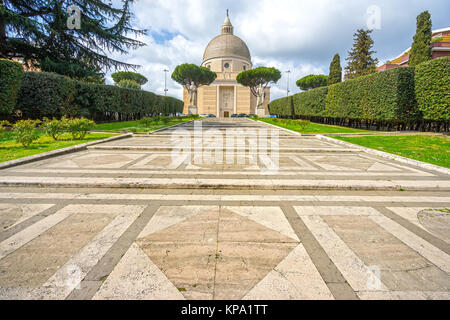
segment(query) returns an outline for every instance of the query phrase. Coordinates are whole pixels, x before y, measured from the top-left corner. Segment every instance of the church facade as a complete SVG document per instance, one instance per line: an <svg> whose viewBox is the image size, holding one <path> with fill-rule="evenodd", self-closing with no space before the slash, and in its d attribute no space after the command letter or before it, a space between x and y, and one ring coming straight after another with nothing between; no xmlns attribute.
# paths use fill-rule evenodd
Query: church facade
<svg viewBox="0 0 450 320"><path fill-rule="evenodd" d="M210 86L203 86L198 89L197 105L199 114L213 114L220 118L225 118L229 117L233 114L256 114L256 97L252 94L250 89L237 83L236 78L238 74L253 67L250 52L245 42L238 37L234 35L234 28L230 20L228 14L223 25L221 34L213 39L208 45L205 50L203 58L202 66L208 68L212 71L217 73L217 78ZM190 95L184 87L184 113L189 114ZM266 115L269 115L268 106L270 99L270 88L266 87L264 106Z"/></svg>

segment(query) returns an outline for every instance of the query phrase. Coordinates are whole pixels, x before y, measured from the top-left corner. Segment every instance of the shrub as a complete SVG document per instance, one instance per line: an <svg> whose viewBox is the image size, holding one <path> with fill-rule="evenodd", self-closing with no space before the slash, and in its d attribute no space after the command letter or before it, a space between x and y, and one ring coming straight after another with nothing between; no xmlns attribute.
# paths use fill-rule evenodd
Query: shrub
<svg viewBox="0 0 450 320"><path fill-rule="evenodd" d="M128 79L124 79L120 81L117 84L119 87L127 89L131 89L140 90L141 88L140 84L133 80Z"/></svg>
<svg viewBox="0 0 450 320"><path fill-rule="evenodd" d="M300 116L323 116L325 109L325 101L328 91L328 87L314 89L294 95L293 100L295 115Z"/></svg>
<svg viewBox="0 0 450 320"><path fill-rule="evenodd" d="M270 103L269 108L270 113L273 114L281 116L292 116L293 114L292 115L291 101L292 97L285 97L273 101Z"/></svg>
<svg viewBox="0 0 450 320"><path fill-rule="evenodd" d="M75 81L69 79L63 76L50 73L40 72L27 72L24 76L19 94L17 108L21 110L24 117L28 118L41 119L45 117L60 117L71 112L71 110L76 92L75 91Z"/></svg>
<svg viewBox="0 0 450 320"><path fill-rule="evenodd" d="M144 117L139 121L140 123L140 125L146 128L150 127L154 122L154 119L149 117Z"/></svg>
<svg viewBox="0 0 450 320"><path fill-rule="evenodd" d="M58 140L61 135L68 131L67 121L66 121L64 117L62 120L58 120L54 118L51 120L47 119L49 118L44 118L44 121L42 125L47 135L52 137L54 140Z"/></svg>
<svg viewBox="0 0 450 320"><path fill-rule="evenodd" d="M329 77L326 75L309 75L299 79L296 83L296 85L302 90L308 90L321 87L327 86Z"/></svg>
<svg viewBox="0 0 450 320"><path fill-rule="evenodd" d="M162 113L168 115L182 112L184 107L183 101L170 97L159 96L151 92L141 90L125 89L119 87L71 80L59 75L42 72L30 72L25 74L20 92L17 108L21 110L24 117L35 118L52 117L89 117L96 121L115 120L117 115L121 121L139 119L143 116L158 114Z"/></svg>
<svg viewBox="0 0 450 320"><path fill-rule="evenodd" d="M424 119L438 121L450 121L450 57L444 57L420 64L416 66L415 77L415 91L419 109L423 114Z"/></svg>
<svg viewBox="0 0 450 320"><path fill-rule="evenodd" d="M15 62L8 60L4 59L0 59L0 114L11 114L14 109L16 105L18 93L23 75L23 67L21 63Z"/></svg>
<svg viewBox="0 0 450 320"><path fill-rule="evenodd" d="M39 120L21 120L16 122L13 126L16 141L26 147L30 146L32 142L38 138L39 136L35 128L40 122Z"/></svg>
<svg viewBox="0 0 450 320"><path fill-rule="evenodd" d="M9 122L7 121L0 121L0 139L2 139L8 134L10 130L10 126L11 126Z"/></svg>
<svg viewBox="0 0 450 320"><path fill-rule="evenodd" d="M75 118L69 119L63 118L62 121L66 122L68 132L72 133L72 138L75 140L79 140L84 139L87 133L94 128L95 124L95 122L91 120L84 118Z"/></svg>
<svg viewBox="0 0 450 320"><path fill-rule="evenodd" d="M414 68L397 68L390 70L365 76L350 80L330 86L328 90L324 115L328 117L371 120L386 121L404 121L415 120L418 116L417 107L414 96Z"/></svg>
<svg viewBox="0 0 450 320"><path fill-rule="evenodd" d="M298 120L297 119L296 124L299 128L302 131L306 129L310 124L311 126L311 122L307 120Z"/></svg>

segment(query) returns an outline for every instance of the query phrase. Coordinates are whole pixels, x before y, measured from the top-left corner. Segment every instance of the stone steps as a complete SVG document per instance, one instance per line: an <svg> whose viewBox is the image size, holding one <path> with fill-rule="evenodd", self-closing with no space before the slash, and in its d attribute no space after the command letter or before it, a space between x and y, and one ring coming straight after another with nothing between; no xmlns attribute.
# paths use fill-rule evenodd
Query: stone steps
<svg viewBox="0 0 450 320"><path fill-rule="evenodd" d="M450 180L429 180L425 181L403 180L346 180L316 179L312 180L302 179L228 179L224 177L220 179L190 178L128 178L80 177L30 176L16 176L4 176L0 177L0 187L44 187L48 188L53 187L76 188L126 188L149 189L213 189L236 190L340 190L349 191L349 190L378 191L450 191Z"/></svg>

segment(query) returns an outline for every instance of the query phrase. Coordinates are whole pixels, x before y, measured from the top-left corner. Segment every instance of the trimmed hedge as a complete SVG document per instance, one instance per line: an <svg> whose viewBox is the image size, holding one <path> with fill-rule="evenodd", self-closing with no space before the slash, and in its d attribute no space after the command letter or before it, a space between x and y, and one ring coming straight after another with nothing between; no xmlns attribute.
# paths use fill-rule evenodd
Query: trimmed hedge
<svg viewBox="0 0 450 320"><path fill-rule="evenodd" d="M23 77L16 108L21 111L24 118L41 119L44 117L55 117L59 118L69 110L73 104L76 92L75 87L75 81L59 75L51 73L37 72L26 72Z"/></svg>
<svg viewBox="0 0 450 320"><path fill-rule="evenodd" d="M23 75L23 67L21 63L8 60L4 59L0 59L0 114L9 114L13 111L16 104L17 98L18 93Z"/></svg>
<svg viewBox="0 0 450 320"><path fill-rule="evenodd" d="M414 96L414 68L398 68L369 75L350 80L330 86L327 94L325 116L337 118L357 119L381 121L404 121L417 120L418 115L416 102Z"/></svg>
<svg viewBox="0 0 450 320"><path fill-rule="evenodd" d="M327 87L314 89L291 96L272 101L270 105L270 110L272 114L284 117L300 117L323 123L372 128L390 128L395 125L398 130L424 130L447 131L449 127L450 113L450 58L442 58L421 64L415 68L407 67L393 69L361 77L332 85ZM288 102L292 101L293 108Z"/></svg>
<svg viewBox="0 0 450 320"><path fill-rule="evenodd" d="M427 120L446 121L450 121L450 56L429 61L416 66L415 79L415 91L419 109L423 114L423 118Z"/></svg>
<svg viewBox="0 0 450 320"><path fill-rule="evenodd" d="M272 101L269 105L269 109L270 113L275 115L287 117L292 115L292 107L291 109L292 102L292 97L290 96L291 97L286 97L282 98Z"/></svg>
<svg viewBox="0 0 450 320"><path fill-rule="evenodd" d="M81 82L70 79L53 73L37 72L29 72L24 75L17 105L17 109L22 111L23 117L28 118L41 119L45 117L51 118L55 117L59 118L63 116L74 117L84 116L97 121L124 120L132 120L139 119L143 116L161 114L168 115L183 112L184 103L172 97L166 97L142 90L126 89L115 86Z"/></svg>
<svg viewBox="0 0 450 320"><path fill-rule="evenodd" d="M328 91L328 87L322 87L300 93L293 96L293 103L296 116L310 117L323 116L325 111L325 101Z"/></svg>

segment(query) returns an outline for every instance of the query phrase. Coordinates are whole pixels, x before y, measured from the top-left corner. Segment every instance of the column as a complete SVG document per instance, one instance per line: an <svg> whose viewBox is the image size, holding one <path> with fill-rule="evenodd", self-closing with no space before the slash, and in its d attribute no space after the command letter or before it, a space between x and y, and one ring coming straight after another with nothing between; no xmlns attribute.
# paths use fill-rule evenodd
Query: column
<svg viewBox="0 0 450 320"><path fill-rule="evenodd" d="M220 87L221 86L217 85L217 94L216 92L217 98L217 118L221 117L220 116Z"/></svg>
<svg viewBox="0 0 450 320"><path fill-rule="evenodd" d="M237 114L237 87L235 84L234 89L234 114Z"/></svg>

